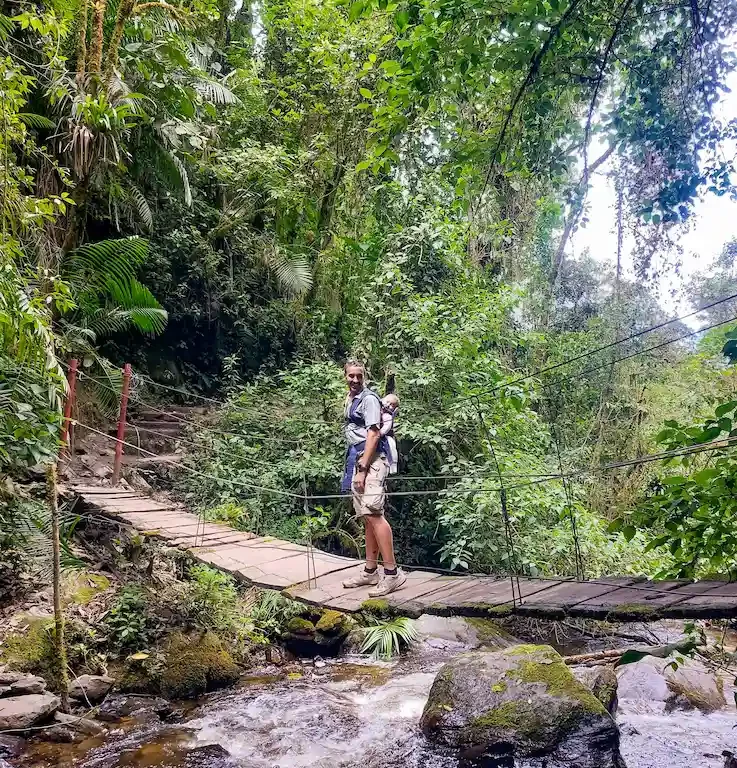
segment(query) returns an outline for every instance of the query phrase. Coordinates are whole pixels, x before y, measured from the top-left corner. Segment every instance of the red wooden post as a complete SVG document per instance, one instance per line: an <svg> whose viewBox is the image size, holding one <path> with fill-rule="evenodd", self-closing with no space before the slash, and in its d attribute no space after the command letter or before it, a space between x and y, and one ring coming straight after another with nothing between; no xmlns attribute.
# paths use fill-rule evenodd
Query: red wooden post
<svg viewBox="0 0 737 768"><path fill-rule="evenodd" d="M66 447L67 439L69 432L72 409L74 404L76 392L76 385L78 366L78 359L71 359L68 371L68 392L63 415L63 422L61 434L62 451Z"/></svg>
<svg viewBox="0 0 737 768"><path fill-rule="evenodd" d="M123 383L120 406L114 464L112 479L112 485L115 486L119 483L121 467L123 450L123 442L125 435L127 412L131 373L131 363L126 363L123 370Z"/></svg>

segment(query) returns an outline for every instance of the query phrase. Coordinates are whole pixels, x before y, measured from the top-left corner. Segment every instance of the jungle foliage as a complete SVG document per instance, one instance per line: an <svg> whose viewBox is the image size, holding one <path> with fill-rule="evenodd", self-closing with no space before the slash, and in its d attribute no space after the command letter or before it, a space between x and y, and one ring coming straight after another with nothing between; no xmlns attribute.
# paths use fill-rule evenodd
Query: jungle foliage
<svg viewBox="0 0 737 768"><path fill-rule="evenodd" d="M661 537L699 518L685 501L675 523L662 487L685 496L705 479L699 514L729 522L731 512L712 497L725 491L711 468L684 466L683 483L663 479L657 463L598 469L695 438L684 428L661 424L698 424L734 397L734 380L721 355L730 304L700 316L720 325L698 341L682 323L637 335L667 319L654 291L701 194L734 195L733 162L723 150L735 136L737 123L719 120L713 109L736 62L729 44L737 25L737 6L728 0L522 0L499 4L470 0L274 0L236 5L224 0L53 0L49 3L11 0L0 15L1 210L0 273L0 472L16 474L58 453L65 359L75 355L101 384L96 394L99 414L114 411L119 365L126 360L158 382L228 399L207 427L192 432L191 472L180 480L182 492L209 515L236 525L352 553L360 536L342 499L323 498L307 509L289 493L335 496L342 459L342 359L350 353L365 359L377 389L396 388L402 401L398 431L403 459L390 507L402 560L462 569L563 573L571 569L575 523L586 576L610 572L700 572L732 565ZM587 194L593 174L606 169L616 184L618 250L570 258L570 237L587 222ZM705 270L687 288L696 305L734 291L734 247L728 247L710 273ZM635 281L622 276L624 235L634 242ZM621 538L608 524L630 512L636 516ZM524 375L572 357L578 361L532 379ZM543 478L585 468L570 484ZM584 356L628 335L633 340Z"/></svg>

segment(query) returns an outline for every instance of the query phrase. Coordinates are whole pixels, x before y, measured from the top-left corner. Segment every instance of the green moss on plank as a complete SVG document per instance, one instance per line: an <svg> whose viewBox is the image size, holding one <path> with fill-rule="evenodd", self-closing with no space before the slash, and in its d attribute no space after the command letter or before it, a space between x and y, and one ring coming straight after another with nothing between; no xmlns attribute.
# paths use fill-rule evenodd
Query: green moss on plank
<svg viewBox="0 0 737 768"><path fill-rule="evenodd" d="M483 603L468 603L463 605L463 610L472 613L479 614L485 616L501 618L512 615L514 611L512 606L509 604L495 605L491 605Z"/></svg>
<svg viewBox="0 0 737 768"><path fill-rule="evenodd" d="M656 607L642 603L631 603L629 604L622 604L611 610L607 616L608 620L628 620L632 619L653 620L660 614Z"/></svg>
<svg viewBox="0 0 737 768"><path fill-rule="evenodd" d="M387 618L392 614L392 610L387 600L379 599L367 599L361 604L360 609L362 612L380 618Z"/></svg>

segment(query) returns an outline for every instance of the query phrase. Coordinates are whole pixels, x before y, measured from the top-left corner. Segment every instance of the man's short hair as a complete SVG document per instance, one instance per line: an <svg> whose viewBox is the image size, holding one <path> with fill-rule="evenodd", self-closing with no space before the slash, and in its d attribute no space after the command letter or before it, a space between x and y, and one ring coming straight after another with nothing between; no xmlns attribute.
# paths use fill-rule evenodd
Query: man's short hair
<svg viewBox="0 0 737 768"><path fill-rule="evenodd" d="M365 365L361 362L354 359L348 359L344 365L344 373L347 373L348 368L355 367L360 368L363 372L365 378L366 375L366 369Z"/></svg>

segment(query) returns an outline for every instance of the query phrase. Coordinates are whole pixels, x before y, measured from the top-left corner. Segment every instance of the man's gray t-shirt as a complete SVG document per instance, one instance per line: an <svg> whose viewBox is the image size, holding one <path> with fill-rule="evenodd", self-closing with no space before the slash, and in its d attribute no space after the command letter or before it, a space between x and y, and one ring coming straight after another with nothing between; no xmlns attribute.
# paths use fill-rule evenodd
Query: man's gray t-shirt
<svg viewBox="0 0 737 768"><path fill-rule="evenodd" d="M355 398L351 399L350 395L346 398L345 415L346 420L345 433L349 446L365 442L367 435L367 429L372 426L381 427L381 406L378 396L365 387ZM361 427L349 421L350 412L356 400L359 400L355 413L356 416L363 419L365 427Z"/></svg>

